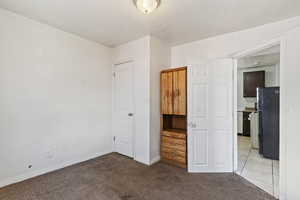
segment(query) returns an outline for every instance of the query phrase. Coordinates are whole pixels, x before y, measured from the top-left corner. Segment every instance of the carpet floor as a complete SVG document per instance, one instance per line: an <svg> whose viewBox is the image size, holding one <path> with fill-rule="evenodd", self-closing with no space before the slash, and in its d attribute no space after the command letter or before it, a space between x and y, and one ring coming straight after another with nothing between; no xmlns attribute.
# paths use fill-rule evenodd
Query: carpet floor
<svg viewBox="0 0 300 200"><path fill-rule="evenodd" d="M274 200L275 198L260 189L239 176L232 174L191 174L182 169L165 164L160 162L150 167L140 164L126 157L113 153L88 161L37 177L9 186L0 189L0 200Z"/></svg>

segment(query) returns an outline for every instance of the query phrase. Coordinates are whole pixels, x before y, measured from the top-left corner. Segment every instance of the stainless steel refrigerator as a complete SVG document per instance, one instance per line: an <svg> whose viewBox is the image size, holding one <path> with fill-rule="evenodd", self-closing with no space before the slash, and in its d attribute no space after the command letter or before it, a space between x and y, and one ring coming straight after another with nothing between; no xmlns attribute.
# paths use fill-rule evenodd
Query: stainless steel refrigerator
<svg viewBox="0 0 300 200"><path fill-rule="evenodd" d="M259 153L263 155L266 159L267 158L275 160L279 160L279 127L280 119L279 121L280 107L280 87L267 87L265 88L258 88L257 90L259 121Z"/></svg>

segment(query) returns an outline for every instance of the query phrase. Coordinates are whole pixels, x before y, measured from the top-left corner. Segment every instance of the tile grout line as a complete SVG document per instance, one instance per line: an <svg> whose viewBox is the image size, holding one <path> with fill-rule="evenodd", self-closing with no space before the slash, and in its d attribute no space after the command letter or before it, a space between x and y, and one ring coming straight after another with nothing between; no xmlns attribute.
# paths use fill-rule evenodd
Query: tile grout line
<svg viewBox="0 0 300 200"><path fill-rule="evenodd" d="M246 165L250 156L251 152L251 146L249 150L248 149L248 154L244 164L241 170L241 175L242 175Z"/></svg>
<svg viewBox="0 0 300 200"><path fill-rule="evenodd" d="M271 174L271 186L270 184L271 188L269 189L271 189L269 194L275 197L276 199L275 192L275 165L274 160L271 160L270 164L268 168L272 170L270 170ZM244 171L246 168L247 164L248 164L251 157L251 152L252 154L253 150L250 145L249 151L248 149L248 153L245 160L245 163L243 163L240 173L240 177L241 176L245 178L243 175ZM260 187L262 189L265 191L267 190Z"/></svg>

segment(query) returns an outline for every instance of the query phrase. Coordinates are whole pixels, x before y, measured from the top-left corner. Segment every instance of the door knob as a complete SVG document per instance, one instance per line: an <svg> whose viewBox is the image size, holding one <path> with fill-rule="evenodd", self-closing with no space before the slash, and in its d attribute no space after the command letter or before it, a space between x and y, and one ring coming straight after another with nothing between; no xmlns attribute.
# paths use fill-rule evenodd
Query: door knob
<svg viewBox="0 0 300 200"><path fill-rule="evenodd" d="M128 113L128 116L132 117L133 115L133 113Z"/></svg>
<svg viewBox="0 0 300 200"><path fill-rule="evenodd" d="M197 127L196 123L191 122L187 125L192 128L196 128Z"/></svg>

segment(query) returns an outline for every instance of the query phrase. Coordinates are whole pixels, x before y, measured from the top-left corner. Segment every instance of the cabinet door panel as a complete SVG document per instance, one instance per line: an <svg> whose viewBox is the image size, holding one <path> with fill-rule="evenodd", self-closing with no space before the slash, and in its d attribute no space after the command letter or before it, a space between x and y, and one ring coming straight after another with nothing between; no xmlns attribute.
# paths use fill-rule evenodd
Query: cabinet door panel
<svg viewBox="0 0 300 200"><path fill-rule="evenodd" d="M174 114L179 115L186 115L186 93L187 95L186 86L186 73L187 75L185 68L184 70L174 71L173 74L173 84L174 102Z"/></svg>
<svg viewBox="0 0 300 200"><path fill-rule="evenodd" d="M172 72L165 72L161 74L161 110L162 114L173 114L173 76Z"/></svg>
<svg viewBox="0 0 300 200"><path fill-rule="evenodd" d="M257 88L261 87L265 87L265 71L256 71L254 72L245 72L243 73L244 81L244 97L256 97L257 93Z"/></svg>

